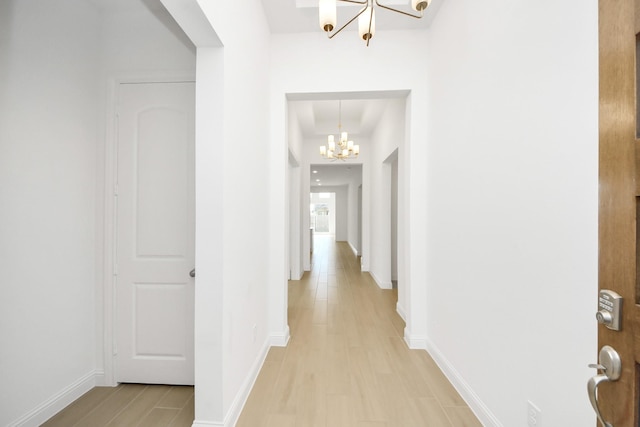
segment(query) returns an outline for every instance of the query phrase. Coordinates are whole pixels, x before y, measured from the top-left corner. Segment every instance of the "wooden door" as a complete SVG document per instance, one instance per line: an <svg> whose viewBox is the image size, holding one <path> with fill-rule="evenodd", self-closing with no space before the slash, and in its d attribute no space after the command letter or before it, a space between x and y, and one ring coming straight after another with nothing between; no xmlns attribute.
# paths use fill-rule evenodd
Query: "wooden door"
<svg viewBox="0 0 640 427"><path fill-rule="evenodd" d="M151 83L121 84L119 88L117 167L117 193L116 368L116 381L122 382L177 384L194 384L194 281L189 272L194 268L195 228L194 205L194 131L195 87L193 82L182 83Z"/></svg>
<svg viewBox="0 0 640 427"><path fill-rule="evenodd" d="M611 330L602 325L598 326L599 349L607 345L616 350L620 357L622 369L620 378L613 382L603 382L597 392L599 405L604 420L615 427L638 427L639 384L640 339L635 341L635 334L640 333L637 289L638 285L638 246L637 223L640 192L637 187L636 171L637 145L636 139L635 68L636 34L634 20L634 0L599 0L599 70L600 74L599 125L599 288L613 290L623 297L621 331Z"/></svg>

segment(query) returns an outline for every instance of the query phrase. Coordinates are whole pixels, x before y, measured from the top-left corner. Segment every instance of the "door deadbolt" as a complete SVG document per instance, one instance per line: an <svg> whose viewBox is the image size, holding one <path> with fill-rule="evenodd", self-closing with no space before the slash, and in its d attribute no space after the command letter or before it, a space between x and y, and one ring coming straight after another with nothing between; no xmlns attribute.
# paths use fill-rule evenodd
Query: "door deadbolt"
<svg viewBox="0 0 640 427"><path fill-rule="evenodd" d="M598 311L596 314L597 321L610 329L618 331L621 329L620 321L622 308L622 297L614 291L604 289L599 291Z"/></svg>

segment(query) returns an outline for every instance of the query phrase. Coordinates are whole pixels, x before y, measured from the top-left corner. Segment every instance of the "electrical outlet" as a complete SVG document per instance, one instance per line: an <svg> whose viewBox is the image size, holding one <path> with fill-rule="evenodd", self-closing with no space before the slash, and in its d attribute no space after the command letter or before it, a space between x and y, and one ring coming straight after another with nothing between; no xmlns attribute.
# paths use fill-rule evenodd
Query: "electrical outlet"
<svg viewBox="0 0 640 427"><path fill-rule="evenodd" d="M529 427L541 427L541 410L534 404L530 401L527 401L527 418Z"/></svg>

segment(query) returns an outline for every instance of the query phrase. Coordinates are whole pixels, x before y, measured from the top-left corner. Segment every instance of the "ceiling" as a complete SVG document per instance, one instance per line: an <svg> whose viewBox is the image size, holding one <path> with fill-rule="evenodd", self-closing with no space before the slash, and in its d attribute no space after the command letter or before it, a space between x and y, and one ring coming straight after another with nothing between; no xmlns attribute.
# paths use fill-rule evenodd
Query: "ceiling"
<svg viewBox="0 0 640 427"><path fill-rule="evenodd" d="M342 126L342 131L347 131L350 136L370 136L386 106L388 99L347 99L341 100L337 98L330 100L317 100L289 101L289 106L293 108L303 136L308 139L325 138L329 134L337 135L339 122Z"/></svg>
<svg viewBox="0 0 640 427"><path fill-rule="evenodd" d="M318 0L262 0L262 4L266 14L272 34L290 33L313 32L321 31L318 20ZM376 30L403 30L426 29L430 24L441 0L433 0L431 5L427 9L423 19L416 19L382 9L378 7L376 11ZM344 24L360 10L362 6L338 1L338 13L337 17L338 27ZM410 0L379 0L381 4L405 11L414 13L410 6ZM353 22L345 31L357 31L357 23Z"/></svg>
<svg viewBox="0 0 640 427"><path fill-rule="evenodd" d="M128 12L138 10L142 7L146 8L152 11L165 11L164 7L159 0L87 0L105 12Z"/></svg>
<svg viewBox="0 0 640 427"><path fill-rule="evenodd" d="M261 0L262 5L272 34L315 32L321 31L318 21L318 0ZM433 0L425 12L423 19L416 19L376 7L376 27L378 31L393 30L418 30L428 28L432 21L442 0ZM103 10L112 12L117 11L131 11L143 6L152 11L165 10L160 0L87 0ZM360 10L362 6L343 2L339 0L337 18L338 26L343 25ZM408 12L415 13L410 6L410 0L378 0L381 4ZM354 22L343 31L357 31L357 22Z"/></svg>
<svg viewBox="0 0 640 427"><path fill-rule="evenodd" d="M312 188L321 189L328 186L337 186L344 185L353 179L351 178L362 175L362 164L354 164L344 163L335 163L318 165L318 164L311 165L310 180L310 184ZM317 170L317 173L312 172Z"/></svg>

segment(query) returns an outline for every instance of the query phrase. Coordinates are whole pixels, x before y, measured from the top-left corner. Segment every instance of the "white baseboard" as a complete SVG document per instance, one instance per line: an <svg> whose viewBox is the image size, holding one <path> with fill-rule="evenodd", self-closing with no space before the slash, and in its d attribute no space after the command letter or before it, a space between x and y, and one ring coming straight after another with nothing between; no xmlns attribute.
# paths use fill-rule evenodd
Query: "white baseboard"
<svg viewBox="0 0 640 427"><path fill-rule="evenodd" d="M398 302L396 305L396 311L397 313L402 319L406 324L406 320L405 311L402 305Z"/></svg>
<svg viewBox="0 0 640 427"><path fill-rule="evenodd" d="M38 427L74 401L94 387L96 383L96 377L100 375L104 376L104 372L96 371L92 371L83 376L54 395L18 419L10 423L7 427Z"/></svg>
<svg viewBox="0 0 640 427"><path fill-rule="evenodd" d="M426 336L412 334L407 327L405 327L404 340L407 345L410 349L418 349L427 350L428 346L428 340Z"/></svg>
<svg viewBox="0 0 640 427"><path fill-rule="evenodd" d="M232 427L236 425L243 408L267 356L270 346L271 339L269 337L265 342L261 351L252 366L240 389L236 395L226 416L223 424L198 424L194 423L192 427L209 425L227 427Z"/></svg>
<svg viewBox="0 0 640 427"><path fill-rule="evenodd" d="M267 338L261 350L234 399L229 410L226 415L223 423L210 421L194 420L192 427L203 427L207 426L224 427L232 427L236 424L263 365L269 350L271 346L286 346L290 337L288 325L286 329L282 334L273 334Z"/></svg>
<svg viewBox="0 0 640 427"><path fill-rule="evenodd" d="M290 330L288 326L287 326L285 331L281 333L273 333L270 335L269 342L270 346L282 347L286 347L290 338Z"/></svg>
<svg viewBox="0 0 640 427"><path fill-rule="evenodd" d="M348 242L349 245L351 249L355 256L356 257L358 257L360 254L356 248L350 243L352 242Z"/></svg>
<svg viewBox="0 0 640 427"><path fill-rule="evenodd" d="M384 289L392 289L392 282L390 281L386 282L381 280L371 271L369 273L379 287L379 288Z"/></svg>
<svg viewBox="0 0 640 427"><path fill-rule="evenodd" d="M95 382L94 386L114 386L111 384L107 384L106 380L105 371L101 369L95 371Z"/></svg>
<svg viewBox="0 0 640 427"><path fill-rule="evenodd" d="M482 401L469 385L448 360L444 356L432 342L427 339L427 351L431 356L450 382L477 417L483 426L488 427L503 427L503 425Z"/></svg>
<svg viewBox="0 0 640 427"><path fill-rule="evenodd" d="M288 325L284 332L277 334L271 334L266 340L260 353L251 368L243 384L237 394L227 414L223 423L217 422L194 420L192 427L233 427L237 422L248 397L253 387L266 358L266 357L271 346L286 346L290 337L290 331Z"/></svg>

